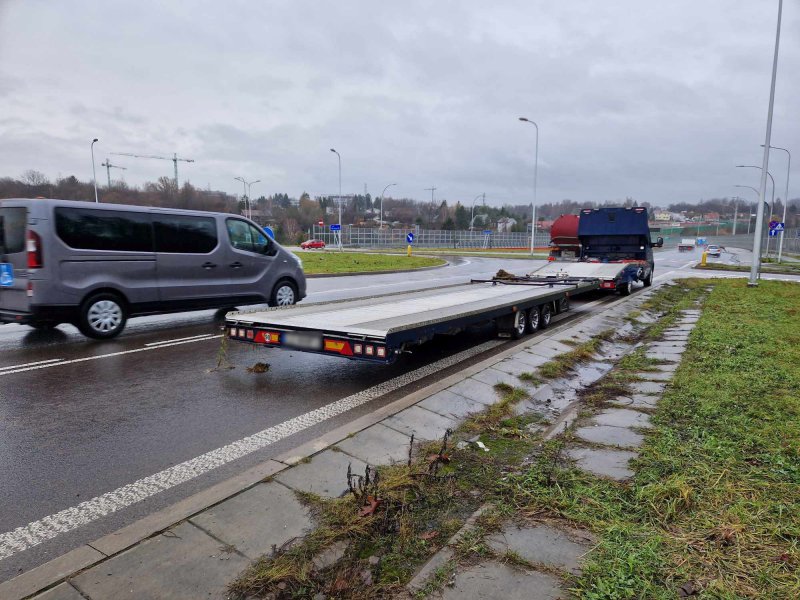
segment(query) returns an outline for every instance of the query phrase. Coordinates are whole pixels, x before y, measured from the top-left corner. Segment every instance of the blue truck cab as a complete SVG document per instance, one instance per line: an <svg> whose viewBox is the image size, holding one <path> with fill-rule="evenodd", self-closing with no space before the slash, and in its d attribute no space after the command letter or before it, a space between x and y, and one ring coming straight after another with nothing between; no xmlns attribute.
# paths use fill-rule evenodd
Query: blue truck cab
<svg viewBox="0 0 800 600"><path fill-rule="evenodd" d="M653 247L662 247L663 239L659 237L654 243L651 238L647 209L643 207L625 208L621 206L595 209L582 209L578 225L578 236L581 246L581 260L586 262L617 263L624 265L613 281L603 282L602 287L615 289L624 295L631 294L633 282L640 281L646 286L652 285L654 269Z"/></svg>

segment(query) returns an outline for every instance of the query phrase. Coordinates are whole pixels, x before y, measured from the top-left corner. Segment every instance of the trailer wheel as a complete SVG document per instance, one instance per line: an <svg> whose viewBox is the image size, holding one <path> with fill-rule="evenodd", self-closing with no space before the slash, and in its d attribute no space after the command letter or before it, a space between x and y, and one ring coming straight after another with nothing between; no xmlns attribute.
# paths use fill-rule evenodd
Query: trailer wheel
<svg viewBox="0 0 800 600"><path fill-rule="evenodd" d="M527 323L528 321L528 333L534 333L538 330L540 322L540 313L538 307L532 307L528 312Z"/></svg>
<svg viewBox="0 0 800 600"><path fill-rule="evenodd" d="M653 273L652 269L651 269L647 276L643 281L645 287L649 287L652 285L653 281Z"/></svg>
<svg viewBox="0 0 800 600"><path fill-rule="evenodd" d="M546 329L550 324L552 317L552 310L549 303L543 305L540 307L539 328L542 329Z"/></svg>
<svg viewBox="0 0 800 600"><path fill-rule="evenodd" d="M528 320L525 311L516 311L514 318L514 324L512 332L512 337L515 339L520 339L526 334L527 330L527 322Z"/></svg>
<svg viewBox="0 0 800 600"><path fill-rule="evenodd" d="M569 299L568 297L564 297L559 301L558 308L558 312L559 314L568 311L570 307L569 303Z"/></svg>
<svg viewBox="0 0 800 600"><path fill-rule="evenodd" d="M629 296L633 290L633 286L632 281L628 281L617 286L617 290L621 296Z"/></svg>

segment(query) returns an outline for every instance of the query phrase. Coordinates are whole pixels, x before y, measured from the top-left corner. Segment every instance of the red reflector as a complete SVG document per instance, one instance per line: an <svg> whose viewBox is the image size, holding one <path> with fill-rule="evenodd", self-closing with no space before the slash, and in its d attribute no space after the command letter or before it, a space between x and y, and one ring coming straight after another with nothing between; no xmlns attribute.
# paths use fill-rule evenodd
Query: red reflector
<svg viewBox="0 0 800 600"><path fill-rule="evenodd" d="M254 331L252 330L247 330L246 335L247 339L252 340L254 339Z"/></svg>
<svg viewBox="0 0 800 600"><path fill-rule="evenodd" d="M325 339L324 342L324 350L341 354L347 356L352 356L353 352L350 344L348 341Z"/></svg>
<svg viewBox="0 0 800 600"><path fill-rule="evenodd" d="M29 269L42 268L43 266L41 237L35 232L29 230L27 234L26 251L27 249L27 265Z"/></svg>
<svg viewBox="0 0 800 600"><path fill-rule="evenodd" d="M34 295L33 282L29 281L27 285L27 297L31 298Z"/></svg>

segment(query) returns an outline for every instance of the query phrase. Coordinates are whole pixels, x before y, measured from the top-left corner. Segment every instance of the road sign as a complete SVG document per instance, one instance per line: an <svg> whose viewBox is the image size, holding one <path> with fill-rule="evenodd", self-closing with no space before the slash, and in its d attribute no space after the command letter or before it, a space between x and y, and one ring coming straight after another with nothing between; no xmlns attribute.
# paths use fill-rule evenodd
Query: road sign
<svg viewBox="0 0 800 600"><path fill-rule="evenodd" d="M783 231L785 228L785 223L781 222L776 222L774 227L772 229L776 231Z"/></svg>
<svg viewBox="0 0 800 600"><path fill-rule="evenodd" d="M769 229L775 229L778 223L777 221L770 221L769 224Z"/></svg>
<svg viewBox="0 0 800 600"><path fill-rule="evenodd" d="M492 234L492 231L490 230L484 230L483 233L484 235L488 235Z"/></svg>
<svg viewBox="0 0 800 600"><path fill-rule="evenodd" d="M330 227L330 231L340 231L341 229L341 225L339 224L331 224Z"/></svg>
<svg viewBox="0 0 800 600"><path fill-rule="evenodd" d="M777 229L770 229L769 232L769 237L777 237L777 236L779 232Z"/></svg>
<svg viewBox="0 0 800 600"><path fill-rule="evenodd" d="M272 239L274 240L275 236L274 232L271 227L265 226L263 229L266 234Z"/></svg>
<svg viewBox="0 0 800 600"><path fill-rule="evenodd" d="M0 286L4 287L8 287L12 286L14 282L13 269L12 265L9 263L0 263Z"/></svg>
<svg viewBox="0 0 800 600"><path fill-rule="evenodd" d="M406 237L406 239L407 243L412 244L414 240L414 234L413 232L409 232Z"/></svg>
<svg viewBox="0 0 800 600"><path fill-rule="evenodd" d="M320 227L324 227L324 221L320 220L319 222L318 220L318 226Z"/></svg>

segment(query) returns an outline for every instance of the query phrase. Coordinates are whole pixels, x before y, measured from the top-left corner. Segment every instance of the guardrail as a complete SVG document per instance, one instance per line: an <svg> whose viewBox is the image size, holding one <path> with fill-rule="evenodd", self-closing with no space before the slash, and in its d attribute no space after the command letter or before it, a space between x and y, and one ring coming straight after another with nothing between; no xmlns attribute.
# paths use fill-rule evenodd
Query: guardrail
<svg viewBox="0 0 800 600"><path fill-rule="evenodd" d="M408 244L407 235L412 232L414 236L413 246L425 248L480 249L530 249L531 235L525 232L500 232L484 230L478 231L448 230L429 230L417 228L401 229L391 229L363 228L344 225L340 232L342 245L347 247L362 248L405 248ZM338 245L337 233L316 226L311 233L313 238L322 240L328 245ZM549 243L549 232L536 232L535 247L547 247Z"/></svg>

